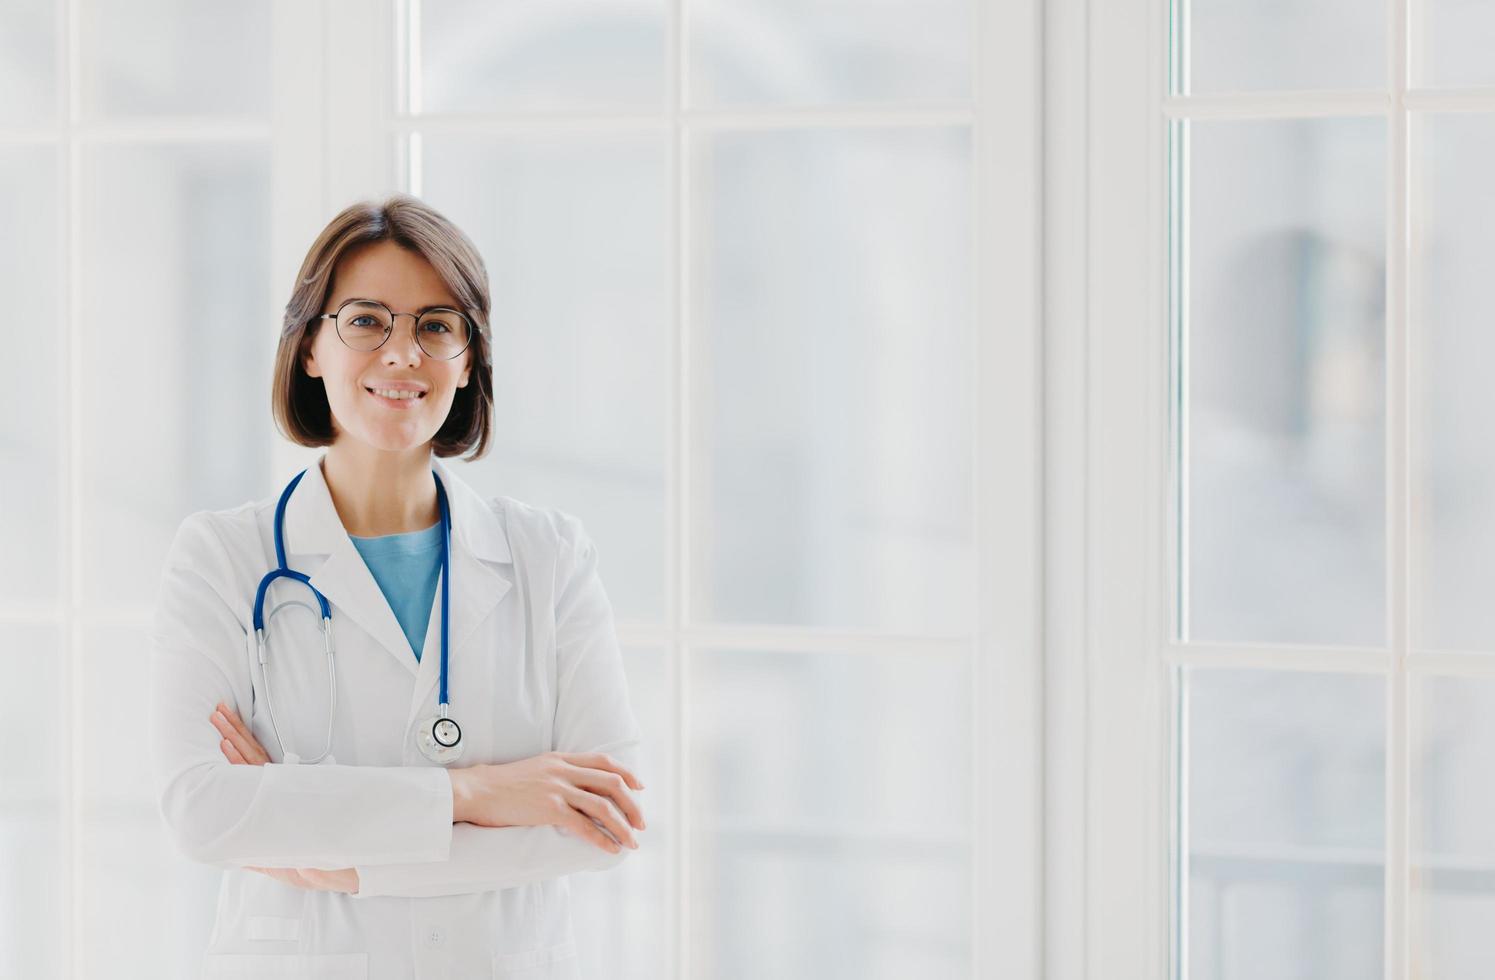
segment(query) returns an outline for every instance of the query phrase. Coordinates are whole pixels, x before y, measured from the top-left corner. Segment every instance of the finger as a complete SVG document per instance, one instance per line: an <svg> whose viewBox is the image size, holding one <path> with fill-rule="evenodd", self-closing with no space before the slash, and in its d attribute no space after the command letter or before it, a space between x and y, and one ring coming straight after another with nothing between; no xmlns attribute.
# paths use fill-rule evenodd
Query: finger
<svg viewBox="0 0 1495 980"><path fill-rule="evenodd" d="M621 776L594 769L579 768L573 776L573 782L578 786L610 799L627 818L631 826L641 830L646 828L641 809L624 784Z"/></svg>
<svg viewBox="0 0 1495 980"><path fill-rule="evenodd" d="M630 770L606 753L562 753L562 758L575 765L612 772L622 776L631 788L641 791L644 787L643 783Z"/></svg>
<svg viewBox="0 0 1495 980"><path fill-rule="evenodd" d="M328 890L328 886L325 873L317 869L292 869L301 881L303 886L315 890Z"/></svg>
<svg viewBox="0 0 1495 980"><path fill-rule="evenodd" d="M220 702L218 708L238 732L244 737L252 740L253 736L252 732L249 728L240 718L234 710L224 702Z"/></svg>
<svg viewBox="0 0 1495 980"><path fill-rule="evenodd" d="M237 740L241 738L237 731L221 712L215 711L210 718L215 728L225 741L237 745Z"/></svg>
<svg viewBox="0 0 1495 980"><path fill-rule="evenodd" d="M254 750L245 753L247 759L257 764L268 761L268 756L258 742L249 726L245 724L233 709L224 703L220 701L219 709L240 737L238 744L242 745L246 743Z"/></svg>
<svg viewBox="0 0 1495 980"><path fill-rule="evenodd" d="M570 817L565 819L563 826L575 835L596 845L612 853L617 853L621 850L620 845L602 832L585 813L572 808Z"/></svg>
<svg viewBox="0 0 1495 980"><path fill-rule="evenodd" d="M262 764L268 761L268 756L253 735L243 732L231 722L221 708L210 717L216 729L237 748L247 764Z"/></svg>
<svg viewBox="0 0 1495 980"><path fill-rule="evenodd" d="M246 765L248 763L235 745L227 739L223 739L220 743L220 748L230 763L238 765Z"/></svg>
<svg viewBox="0 0 1495 980"><path fill-rule="evenodd" d="M313 887L319 890L342 892L356 892L358 883L356 869L327 870L319 869L300 869L301 875L311 883Z"/></svg>
<svg viewBox="0 0 1495 980"><path fill-rule="evenodd" d="M572 806L587 814L599 823L619 842L632 849L637 849L637 843L622 816L606 797L600 796L584 791L577 791L577 796L571 800Z"/></svg>

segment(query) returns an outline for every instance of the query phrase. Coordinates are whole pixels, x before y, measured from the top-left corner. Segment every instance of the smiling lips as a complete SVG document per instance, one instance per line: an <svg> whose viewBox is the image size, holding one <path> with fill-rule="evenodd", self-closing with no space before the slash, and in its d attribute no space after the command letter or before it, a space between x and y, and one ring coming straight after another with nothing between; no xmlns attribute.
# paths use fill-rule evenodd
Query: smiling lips
<svg viewBox="0 0 1495 980"><path fill-rule="evenodd" d="M369 388L364 388L370 395L389 407L403 410L408 409L424 397L425 392L420 390L401 388Z"/></svg>

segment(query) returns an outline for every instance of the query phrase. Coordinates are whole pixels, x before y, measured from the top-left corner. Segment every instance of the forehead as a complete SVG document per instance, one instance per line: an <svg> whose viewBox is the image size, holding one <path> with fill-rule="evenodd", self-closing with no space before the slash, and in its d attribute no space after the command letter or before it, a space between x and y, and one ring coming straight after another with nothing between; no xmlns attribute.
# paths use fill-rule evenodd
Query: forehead
<svg viewBox="0 0 1495 980"><path fill-rule="evenodd" d="M408 311L434 305L461 306L425 257L388 239L358 246L345 252L338 261L333 277L329 298L331 309L349 298L378 299L395 311Z"/></svg>

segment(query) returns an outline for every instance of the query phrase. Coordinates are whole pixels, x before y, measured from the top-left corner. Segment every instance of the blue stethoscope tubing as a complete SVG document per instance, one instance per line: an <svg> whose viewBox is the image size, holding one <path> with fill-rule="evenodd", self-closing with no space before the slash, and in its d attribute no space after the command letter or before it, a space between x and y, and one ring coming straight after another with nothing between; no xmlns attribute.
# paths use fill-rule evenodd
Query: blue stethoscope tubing
<svg viewBox="0 0 1495 980"><path fill-rule="evenodd" d="M287 484L278 501L274 521L274 540L278 567L267 573L257 587L253 610L258 660L264 675L266 703L272 729L281 748L283 761L288 764L300 763L315 764L330 756L336 704L336 683L330 604L305 574L289 568L286 561L283 538L284 511L290 496L305 474L304 469ZM278 578L288 578L305 584L316 597L321 616L322 632L329 676L329 706L327 739L322 752L315 757L303 759L287 749L274 712L265 635L264 600L269 586ZM440 478L433 471L442 526L441 575L440 674L437 714L423 723L417 736L417 743L423 754L439 764L448 764L460 756L463 748L460 727L449 717L450 705L448 695L451 520L446 492ZM311 609L305 603L286 601L271 608L270 619L287 604Z"/></svg>

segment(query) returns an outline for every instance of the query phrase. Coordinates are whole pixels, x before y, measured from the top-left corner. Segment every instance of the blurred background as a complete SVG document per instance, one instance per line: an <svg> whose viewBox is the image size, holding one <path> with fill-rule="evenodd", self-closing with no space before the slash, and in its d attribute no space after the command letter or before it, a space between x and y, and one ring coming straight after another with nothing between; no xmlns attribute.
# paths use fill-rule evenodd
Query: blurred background
<svg viewBox="0 0 1495 980"><path fill-rule="evenodd" d="M1262 669L1212 669L1196 661L1178 671L1179 973L1192 978L1476 978L1495 972L1495 798L1488 770L1495 747L1495 694L1488 668L1495 630L1486 555L1495 549L1495 457L1485 439L1495 402L1490 370L1495 341L1486 307L1495 209L1489 174L1495 161L1495 5L1474 0L1420 0L1397 6L1342 0L1254 3L1200 0L1172 4L1169 138L1172 302L1178 407L1173 442L1177 500L1175 634L1184 645L1235 650L1240 664L1259 659ZM1386 919L1388 891L1408 922L1406 961L1384 955L1402 943ZM1405 656L1404 694L1388 691L1386 651ZM1343 670L1267 670L1267 666L1317 656ZM1392 413L1388 385L1405 382L1405 407ZM1406 786L1387 778L1407 759ZM1401 840L1386 814L1405 813ZM1405 479L1400 508L1387 489Z"/></svg>
<svg viewBox="0 0 1495 980"><path fill-rule="evenodd" d="M574 512L596 540L644 736L649 844L613 874L573 876L576 933L588 977L664 978L689 956L691 976L964 976L972 962L970 652L974 616L971 5L955 0L691 2L689 26L666 0L227 2L223 0L8 0L0 9L0 279L18 355L0 397L0 474L6 499L0 577L0 976L183 977L194 975L213 919L218 872L180 859L163 836L151 792L141 723L152 604L166 547L184 516L272 495L316 454L287 446L272 429L268 385L282 311L303 254L324 222L350 201L400 190L422 196L475 238L491 274L497 428L492 452L462 471L479 490Z"/></svg>
<svg viewBox="0 0 1495 980"><path fill-rule="evenodd" d="M8 0L0 9L0 270L13 354L0 399L0 555L0 631L0 977L191 977L213 918L218 872L186 863L164 839L149 788L141 719L151 607L166 546L185 514L270 496L315 455L284 444L269 419L269 378L282 309L311 238L347 202L400 190L424 197L475 238L492 278L497 436L491 453L462 471L481 490L574 512L596 539L644 735L650 844L612 873L571 879L584 972L591 977L972 977L982 941L1017 943L975 895L981 760L1031 747L985 744L978 656L1053 656L981 640L978 570L1009 559L976 550L1004 497L978 487L985 366L1024 349L1020 299L978 318L980 199L998 189L978 153L979 11L1001 27L1016 5L987 0L274 0ZM1134 6L1156 17L1148 111L1162 125L1160 242L1158 346L1170 355L1156 434L1167 443L1168 583L1148 584L1168 626L1153 659L1173 680L1164 785L1139 791L1170 799L1173 976L1212 980L1487 977L1495 973L1494 610L1483 575L1495 543L1495 458L1486 445L1495 339L1482 310L1495 224L1495 5L1485 0L1163 0ZM1389 907L1406 911L1408 962L1387 962ZM1022 152L1039 135L1016 126L1000 135ZM1050 142L1092 168L1084 140ZM1108 330L1111 310L1093 309L1083 329ZM1081 797L1081 823L1112 820Z"/></svg>

